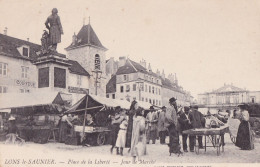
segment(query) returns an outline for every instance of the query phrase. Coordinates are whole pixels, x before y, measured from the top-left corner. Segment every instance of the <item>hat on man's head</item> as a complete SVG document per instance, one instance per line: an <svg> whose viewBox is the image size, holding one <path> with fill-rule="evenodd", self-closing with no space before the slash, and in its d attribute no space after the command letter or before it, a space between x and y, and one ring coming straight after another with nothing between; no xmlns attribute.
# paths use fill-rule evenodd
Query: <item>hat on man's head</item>
<svg viewBox="0 0 260 167"><path fill-rule="evenodd" d="M155 110L153 106L150 106L150 110Z"/></svg>
<svg viewBox="0 0 260 167"><path fill-rule="evenodd" d="M184 107L184 111L188 111L190 108L191 107L185 106Z"/></svg>
<svg viewBox="0 0 260 167"><path fill-rule="evenodd" d="M198 109L198 105L193 105L189 107L192 109Z"/></svg>
<svg viewBox="0 0 260 167"><path fill-rule="evenodd" d="M174 97L173 97L169 99L169 102L175 102L177 99Z"/></svg>

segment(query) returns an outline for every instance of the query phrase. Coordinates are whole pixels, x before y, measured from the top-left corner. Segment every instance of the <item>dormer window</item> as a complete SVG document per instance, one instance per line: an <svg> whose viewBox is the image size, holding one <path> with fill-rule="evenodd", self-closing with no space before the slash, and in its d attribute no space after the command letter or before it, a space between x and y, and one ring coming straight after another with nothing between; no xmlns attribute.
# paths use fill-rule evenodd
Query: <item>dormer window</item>
<svg viewBox="0 0 260 167"><path fill-rule="evenodd" d="M23 51L22 52L23 56L29 57L29 48L27 47L23 47Z"/></svg>

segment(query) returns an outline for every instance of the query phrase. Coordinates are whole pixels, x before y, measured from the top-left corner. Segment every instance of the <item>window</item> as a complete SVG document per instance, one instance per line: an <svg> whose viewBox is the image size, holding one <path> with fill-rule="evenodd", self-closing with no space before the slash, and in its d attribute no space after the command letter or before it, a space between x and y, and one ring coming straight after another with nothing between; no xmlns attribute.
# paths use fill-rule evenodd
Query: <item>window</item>
<svg viewBox="0 0 260 167"><path fill-rule="evenodd" d="M54 67L54 87L65 88L66 88L66 69L65 69Z"/></svg>
<svg viewBox="0 0 260 167"><path fill-rule="evenodd" d="M145 85L145 92L147 92L147 85Z"/></svg>
<svg viewBox="0 0 260 167"><path fill-rule="evenodd" d="M157 80L157 84L159 84L159 80Z"/></svg>
<svg viewBox="0 0 260 167"><path fill-rule="evenodd" d="M7 76L7 68L8 64L4 63L1 63L0 61L0 76Z"/></svg>
<svg viewBox="0 0 260 167"><path fill-rule="evenodd" d="M112 99L115 99L115 94L112 94Z"/></svg>
<svg viewBox="0 0 260 167"><path fill-rule="evenodd" d="M159 106L161 106L161 101L159 99Z"/></svg>
<svg viewBox="0 0 260 167"><path fill-rule="evenodd" d="M20 89L20 92L23 93L30 93L30 90L28 89Z"/></svg>
<svg viewBox="0 0 260 167"><path fill-rule="evenodd" d="M157 92L158 89L156 87L155 91L156 89L155 94L157 94L158 90Z"/></svg>
<svg viewBox="0 0 260 167"><path fill-rule="evenodd" d="M109 94L106 94L106 98L109 98Z"/></svg>
<svg viewBox="0 0 260 167"><path fill-rule="evenodd" d="M154 95L154 87L152 87L152 92Z"/></svg>
<svg viewBox="0 0 260 167"><path fill-rule="evenodd" d="M155 100L153 100L153 104L155 104Z"/></svg>
<svg viewBox="0 0 260 167"><path fill-rule="evenodd" d="M144 84L142 82L141 86L141 90L144 91Z"/></svg>
<svg viewBox="0 0 260 167"><path fill-rule="evenodd" d="M158 100L156 100L156 105L158 105Z"/></svg>
<svg viewBox="0 0 260 167"><path fill-rule="evenodd" d="M148 102L148 101L147 97L145 101Z"/></svg>
<svg viewBox="0 0 260 167"><path fill-rule="evenodd" d="M130 85L126 85L126 92L130 92Z"/></svg>
<svg viewBox="0 0 260 167"><path fill-rule="evenodd" d="M97 53L95 56L95 70L100 70L100 57Z"/></svg>
<svg viewBox="0 0 260 167"><path fill-rule="evenodd" d="M0 86L0 93L7 93L7 87L5 86Z"/></svg>
<svg viewBox="0 0 260 167"><path fill-rule="evenodd" d="M158 92L160 96L160 89L158 89Z"/></svg>
<svg viewBox="0 0 260 167"><path fill-rule="evenodd" d="M45 67L47 68L40 68L38 72L38 87L41 88L45 87L49 87L49 67Z"/></svg>
<svg viewBox="0 0 260 167"><path fill-rule="evenodd" d="M152 103L151 99L149 99L149 103Z"/></svg>
<svg viewBox="0 0 260 167"><path fill-rule="evenodd" d="M23 47L23 56L29 57L29 48L25 47Z"/></svg>
<svg viewBox="0 0 260 167"><path fill-rule="evenodd" d="M124 86L121 86L120 88L120 92L124 92Z"/></svg>
<svg viewBox="0 0 260 167"><path fill-rule="evenodd" d="M25 67L24 66L20 67L22 68L22 76L21 74L22 78L28 78L28 75L29 67Z"/></svg>
<svg viewBox="0 0 260 167"><path fill-rule="evenodd" d="M144 97L142 97L142 101L144 101Z"/></svg>
<svg viewBox="0 0 260 167"><path fill-rule="evenodd" d="M151 86L149 86L149 93L151 93Z"/></svg>
<svg viewBox="0 0 260 167"><path fill-rule="evenodd" d="M128 75L124 75L124 81L128 81Z"/></svg>
<svg viewBox="0 0 260 167"><path fill-rule="evenodd" d="M133 91L136 91L136 84L133 84Z"/></svg>
<svg viewBox="0 0 260 167"><path fill-rule="evenodd" d="M82 76L81 75L77 75L77 85L80 86L81 86L82 82Z"/></svg>

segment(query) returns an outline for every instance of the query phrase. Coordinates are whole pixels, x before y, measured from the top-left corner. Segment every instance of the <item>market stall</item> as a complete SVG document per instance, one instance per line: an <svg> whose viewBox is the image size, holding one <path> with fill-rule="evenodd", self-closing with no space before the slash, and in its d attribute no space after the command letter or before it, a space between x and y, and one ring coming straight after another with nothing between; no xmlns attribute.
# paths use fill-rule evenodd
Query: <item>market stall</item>
<svg viewBox="0 0 260 167"><path fill-rule="evenodd" d="M98 96L90 95L86 95L75 104L69 109L64 113L78 115L80 121L81 119L80 125L74 125L74 133L70 136L68 138L69 141L68 143L75 144L75 142L70 142L71 141L76 141L77 146L79 144L86 145L84 144L95 145L103 145L109 141L109 136L110 130L109 128L110 124L110 120L109 116L113 113L115 107L119 106L122 108L127 109L130 107L130 103L126 101L120 100L110 99Z"/></svg>
<svg viewBox="0 0 260 167"><path fill-rule="evenodd" d="M220 150L222 147L222 152L224 152L224 144L223 138L224 134L229 132L228 126L226 125L225 125L218 128L207 128L191 129L183 131L183 134L186 134L192 136L196 136L195 140L194 138L196 144L195 147L195 151L198 155L200 150L198 142L196 142L198 136L204 136L204 148L206 153L207 146L208 147L212 147L216 149L217 153L217 155L220 155ZM207 138L211 140L210 141L212 145L207 145Z"/></svg>
<svg viewBox="0 0 260 167"><path fill-rule="evenodd" d="M19 132L19 136L27 141L32 141L38 143L47 143L49 138L57 139L58 130L57 126L59 119L59 114L65 111L70 102L68 100L68 94L58 92L49 93L39 92L36 93L24 94L5 94L3 99L0 95L1 100L0 103L0 110L9 110L11 115L15 117L16 124ZM51 133L53 135L50 137Z"/></svg>

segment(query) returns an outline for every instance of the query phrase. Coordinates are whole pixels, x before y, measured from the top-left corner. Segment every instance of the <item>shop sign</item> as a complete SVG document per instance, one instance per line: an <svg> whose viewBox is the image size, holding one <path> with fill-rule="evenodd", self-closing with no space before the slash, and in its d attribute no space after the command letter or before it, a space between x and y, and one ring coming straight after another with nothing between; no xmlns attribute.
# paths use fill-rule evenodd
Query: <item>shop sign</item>
<svg viewBox="0 0 260 167"><path fill-rule="evenodd" d="M89 90L88 89L76 87L68 86L68 91L71 93L85 94L88 94L89 92Z"/></svg>
<svg viewBox="0 0 260 167"><path fill-rule="evenodd" d="M33 82L21 80L16 79L15 81L15 85L18 86L22 86L31 87L35 87L36 83L35 85L35 82Z"/></svg>

